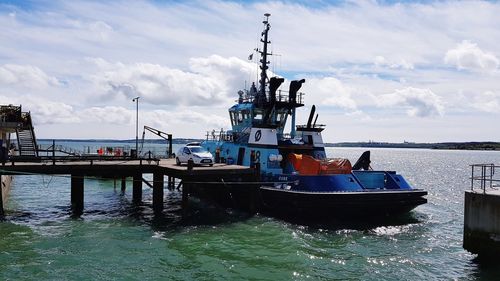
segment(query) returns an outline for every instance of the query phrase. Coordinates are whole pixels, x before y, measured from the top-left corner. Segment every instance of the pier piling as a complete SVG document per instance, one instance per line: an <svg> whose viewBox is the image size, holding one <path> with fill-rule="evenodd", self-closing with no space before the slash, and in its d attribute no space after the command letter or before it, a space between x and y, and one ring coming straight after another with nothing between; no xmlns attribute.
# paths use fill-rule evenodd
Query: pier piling
<svg viewBox="0 0 500 281"><path fill-rule="evenodd" d="M182 186L182 198L181 207L183 211L186 211L188 207L189 192L190 184L191 183L184 183Z"/></svg>
<svg viewBox="0 0 500 281"><path fill-rule="evenodd" d="M140 173L133 175L133 202L136 203L140 203L142 200L142 174Z"/></svg>
<svg viewBox="0 0 500 281"><path fill-rule="evenodd" d="M3 219L4 215L3 200L3 191L2 193L3 188L4 187L0 186L0 219ZM1 181L3 185L3 183L1 180L2 176L0 173L0 183Z"/></svg>
<svg viewBox="0 0 500 281"><path fill-rule="evenodd" d="M161 212L163 209L163 203L164 189L163 191L164 183L164 175L160 173L154 173L153 176L153 208L155 212Z"/></svg>
<svg viewBox="0 0 500 281"><path fill-rule="evenodd" d="M126 190L126 177L123 176L121 179L121 190L123 194Z"/></svg>
<svg viewBox="0 0 500 281"><path fill-rule="evenodd" d="M84 178L82 175L72 174L71 177L71 206L74 214L78 216L82 214L83 213L84 199Z"/></svg>
<svg viewBox="0 0 500 281"><path fill-rule="evenodd" d="M175 186L175 178L171 176L168 176L168 189L170 190L174 190Z"/></svg>

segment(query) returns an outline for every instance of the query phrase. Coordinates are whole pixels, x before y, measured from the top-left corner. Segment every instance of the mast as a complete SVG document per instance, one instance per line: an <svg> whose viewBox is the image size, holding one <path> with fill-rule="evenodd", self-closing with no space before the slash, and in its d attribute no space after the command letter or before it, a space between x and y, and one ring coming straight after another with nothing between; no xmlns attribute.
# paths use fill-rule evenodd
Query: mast
<svg viewBox="0 0 500 281"><path fill-rule="evenodd" d="M260 59L261 64L260 69L261 69L260 82L259 80L260 85L259 94L261 94L264 98L265 96L265 88L267 76L266 72L268 68L268 65L267 56L272 54L267 52L268 43L270 43L270 41L268 41L268 32L270 28L270 23L269 25L268 19L270 15L271 14L267 13L263 15L267 18L263 21L265 28L264 26L264 30L262 33L263 38L261 38L261 42L263 42L263 50L261 51L257 50L261 55L261 61Z"/></svg>

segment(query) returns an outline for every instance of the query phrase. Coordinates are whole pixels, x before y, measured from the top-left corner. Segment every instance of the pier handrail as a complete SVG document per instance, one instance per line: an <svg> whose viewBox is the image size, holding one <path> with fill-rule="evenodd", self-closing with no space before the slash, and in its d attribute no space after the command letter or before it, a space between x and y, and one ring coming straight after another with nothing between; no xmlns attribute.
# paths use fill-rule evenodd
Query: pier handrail
<svg viewBox="0 0 500 281"><path fill-rule="evenodd" d="M76 155L76 156L85 154L83 152L74 148L69 147L61 145L60 144L56 145L50 144L51 145L45 144L38 144L38 151L41 152L46 152L48 156L49 155L48 153L53 151L61 153L68 155Z"/></svg>
<svg viewBox="0 0 500 281"><path fill-rule="evenodd" d="M495 183L500 183L500 177L498 172L500 172L500 165L496 165L491 163L489 164L470 164L471 170L471 191L474 191L475 187L475 183L479 182L479 188L485 193L487 188L495 190L499 185ZM497 171L496 176L494 175Z"/></svg>

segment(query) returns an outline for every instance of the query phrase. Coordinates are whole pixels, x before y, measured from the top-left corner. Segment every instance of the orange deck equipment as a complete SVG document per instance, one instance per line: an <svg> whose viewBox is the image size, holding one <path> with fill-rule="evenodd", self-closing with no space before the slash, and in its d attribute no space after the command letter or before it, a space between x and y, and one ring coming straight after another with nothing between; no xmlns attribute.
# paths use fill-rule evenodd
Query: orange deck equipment
<svg viewBox="0 0 500 281"><path fill-rule="evenodd" d="M293 166L296 171L301 175L315 175L338 174L346 174L351 173L352 167L350 161L347 159L338 158L326 160L318 160L308 155L298 154L291 153L288 157L289 161Z"/></svg>
<svg viewBox="0 0 500 281"><path fill-rule="evenodd" d="M351 173L352 169L351 163L348 159L340 158L336 158L334 159L330 159L325 162L322 163L321 168L321 174L347 174Z"/></svg>
<svg viewBox="0 0 500 281"><path fill-rule="evenodd" d="M295 170L295 171L299 171L301 167L302 161L302 154L298 154L291 153L288 157L289 162L291 163Z"/></svg>

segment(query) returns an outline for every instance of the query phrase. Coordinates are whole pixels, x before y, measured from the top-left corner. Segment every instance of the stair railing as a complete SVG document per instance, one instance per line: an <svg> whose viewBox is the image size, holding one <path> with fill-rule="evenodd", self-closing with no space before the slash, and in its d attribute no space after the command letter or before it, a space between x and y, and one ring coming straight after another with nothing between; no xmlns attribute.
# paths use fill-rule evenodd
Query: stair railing
<svg viewBox="0 0 500 281"><path fill-rule="evenodd" d="M35 135L34 128L33 126L30 112L28 112L27 115L27 120L29 128L29 129L31 133L35 155L37 157L38 157L38 153L36 137Z"/></svg>

